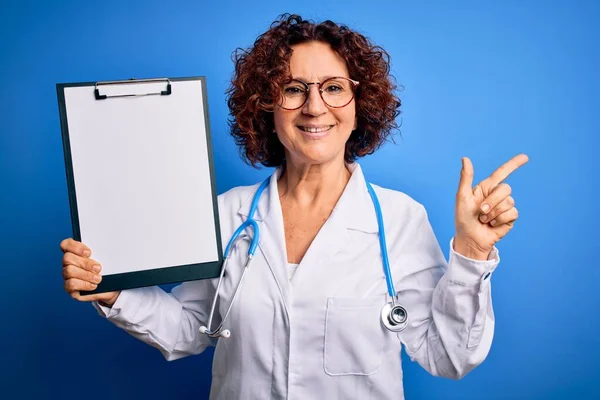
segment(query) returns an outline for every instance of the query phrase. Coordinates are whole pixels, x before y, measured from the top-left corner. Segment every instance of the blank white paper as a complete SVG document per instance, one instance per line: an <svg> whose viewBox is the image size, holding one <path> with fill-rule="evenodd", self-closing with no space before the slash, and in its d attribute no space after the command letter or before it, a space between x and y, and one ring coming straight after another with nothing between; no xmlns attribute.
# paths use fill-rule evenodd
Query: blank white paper
<svg viewBox="0 0 600 400"><path fill-rule="evenodd" d="M80 229L82 242L92 249L92 257L103 265L102 275L107 275L214 261L218 260L217 240L208 153L201 81L172 81L172 94L167 96L153 96L95 99L92 87L66 87L64 92ZM101 94L136 93L158 92L166 89L166 83L154 83L100 86Z"/></svg>

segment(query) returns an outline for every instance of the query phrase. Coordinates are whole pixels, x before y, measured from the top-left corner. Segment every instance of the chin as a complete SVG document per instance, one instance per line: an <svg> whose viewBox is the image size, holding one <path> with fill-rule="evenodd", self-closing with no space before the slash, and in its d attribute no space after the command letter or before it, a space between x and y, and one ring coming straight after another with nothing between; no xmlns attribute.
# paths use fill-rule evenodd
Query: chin
<svg viewBox="0 0 600 400"><path fill-rule="evenodd" d="M308 148L302 149L300 152L296 152L294 158L299 160L313 164L321 164L329 162L338 158L339 152L337 148L334 152L332 149L315 148L312 146L310 146L314 148Z"/></svg>

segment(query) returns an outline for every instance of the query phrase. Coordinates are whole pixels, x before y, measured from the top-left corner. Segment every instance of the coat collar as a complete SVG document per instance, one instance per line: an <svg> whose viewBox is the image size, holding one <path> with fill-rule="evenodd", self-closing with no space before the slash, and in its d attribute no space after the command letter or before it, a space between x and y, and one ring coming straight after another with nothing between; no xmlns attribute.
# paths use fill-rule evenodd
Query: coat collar
<svg viewBox="0 0 600 400"><path fill-rule="evenodd" d="M335 207L330 218L334 217L348 229L357 230L369 233L378 233L378 227L374 206L367 189L364 175L360 166L358 163L346 164L351 173L351 177ZM257 210L254 218L257 222L261 222L268 218L270 214L274 212L281 218L281 206L278 191L277 182L282 172L282 167L278 167L271 176L269 184L259 200ZM249 197L244 201L238 211L239 214L247 218L250 207L258 186L257 185Z"/></svg>
<svg viewBox="0 0 600 400"><path fill-rule="evenodd" d="M254 218L260 226L260 235L259 246L273 276L282 298L288 323L291 317L291 308L295 299L308 299L320 290L315 290L315 285L325 285L329 282L336 282L336 277L343 276L346 266L333 263L332 259L351 242L350 230L357 230L368 233L376 233L378 229L375 210L366 186L362 170L358 164L349 164L349 169L352 173L351 177L330 216L316 236L303 258L292 280L288 280L285 235L282 211L277 186L277 181L283 171L279 167L270 178L269 184L259 200ZM256 186L240 208L239 213L247 219L252 201L258 186Z"/></svg>

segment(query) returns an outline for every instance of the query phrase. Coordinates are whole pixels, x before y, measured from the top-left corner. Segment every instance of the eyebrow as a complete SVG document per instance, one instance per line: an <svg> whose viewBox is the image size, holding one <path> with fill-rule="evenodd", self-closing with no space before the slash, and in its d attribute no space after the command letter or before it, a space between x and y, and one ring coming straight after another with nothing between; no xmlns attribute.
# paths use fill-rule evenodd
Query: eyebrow
<svg viewBox="0 0 600 400"><path fill-rule="evenodd" d="M342 75L330 75L322 77L321 78L318 82L320 83L325 81L326 80L331 78L342 77L347 79L351 79L348 77L346 77ZM293 81L294 80L298 80L307 83L311 83L306 79L304 79L301 77L292 76Z"/></svg>

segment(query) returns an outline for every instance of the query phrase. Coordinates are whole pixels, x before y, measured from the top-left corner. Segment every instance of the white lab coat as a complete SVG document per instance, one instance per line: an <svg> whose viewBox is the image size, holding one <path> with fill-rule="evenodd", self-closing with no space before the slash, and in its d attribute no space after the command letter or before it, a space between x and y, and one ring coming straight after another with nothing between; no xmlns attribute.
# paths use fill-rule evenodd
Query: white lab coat
<svg viewBox="0 0 600 400"><path fill-rule="evenodd" d="M276 182L281 170L273 175L259 202L255 218L260 226L260 244L225 327L231 329L231 338L217 340L214 354L211 399L227 400L242 399L362 399L403 399L401 344L405 345L408 354L433 375L459 379L484 360L491 346L494 328L489 275L500 261L495 248L487 261L470 260L450 250L450 261L446 262L422 206L403 193L374 186L382 208L391 268L396 289L400 294L400 302L408 310L409 326L401 333L393 333L382 326L380 311L388 298L378 239L376 215L359 164L352 164L353 173L336 207L310 246L292 279L288 280L283 222ZM159 349L168 361L199 353L216 342L199 333L199 327L206 324L217 281L213 279L182 283L169 294L156 286L123 291L111 309L94 304L101 315L139 339ZM235 188L219 196L218 201L222 239L225 246L236 228L245 220L258 185ZM219 314L224 315L245 262L249 241L243 239L232 256L218 306ZM217 314L213 327L221 320Z"/></svg>

